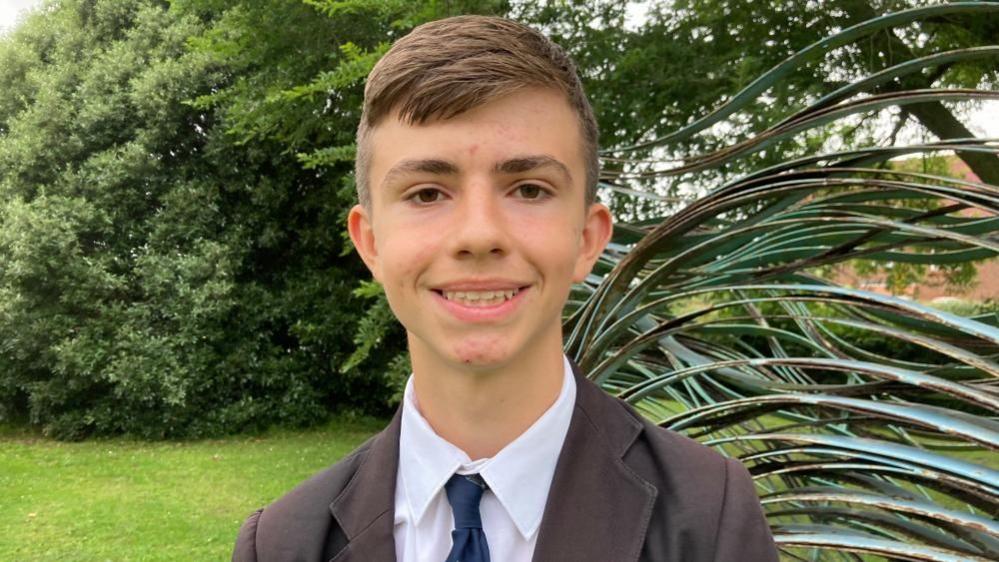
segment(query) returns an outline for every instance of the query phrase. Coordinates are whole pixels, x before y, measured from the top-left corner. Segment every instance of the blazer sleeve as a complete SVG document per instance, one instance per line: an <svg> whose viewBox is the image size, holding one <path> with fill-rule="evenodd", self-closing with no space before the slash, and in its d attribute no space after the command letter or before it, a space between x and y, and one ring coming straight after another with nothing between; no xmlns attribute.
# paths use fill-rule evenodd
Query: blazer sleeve
<svg viewBox="0 0 999 562"><path fill-rule="evenodd" d="M716 539L714 562L778 562L778 552L751 478L745 467L735 459L727 459L725 489L722 509Z"/></svg>
<svg viewBox="0 0 999 562"><path fill-rule="evenodd" d="M232 557L232 562L257 562L256 547L256 536L259 519L263 509L259 509L250 515L241 527L238 535Z"/></svg>

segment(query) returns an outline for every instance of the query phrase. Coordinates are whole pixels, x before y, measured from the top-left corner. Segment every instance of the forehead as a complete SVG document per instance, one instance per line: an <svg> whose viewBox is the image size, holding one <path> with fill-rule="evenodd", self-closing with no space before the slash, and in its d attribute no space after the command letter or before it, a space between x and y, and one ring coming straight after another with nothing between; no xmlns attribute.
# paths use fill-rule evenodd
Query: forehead
<svg viewBox="0 0 999 562"><path fill-rule="evenodd" d="M448 119L433 119L425 123L411 124L402 121L396 111L370 130L368 148L371 152L370 169L371 187L378 186L389 169L402 160L443 160L453 162L460 168L495 168L499 162L527 155L548 155L565 165L574 181L582 182L585 176L583 140L578 118L563 93L549 89L528 88L483 104Z"/></svg>

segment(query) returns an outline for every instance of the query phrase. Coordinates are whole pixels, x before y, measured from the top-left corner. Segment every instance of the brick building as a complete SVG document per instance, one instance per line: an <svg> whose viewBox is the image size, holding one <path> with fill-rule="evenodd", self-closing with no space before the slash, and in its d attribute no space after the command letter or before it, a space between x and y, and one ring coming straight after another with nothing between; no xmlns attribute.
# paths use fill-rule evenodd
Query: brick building
<svg viewBox="0 0 999 562"><path fill-rule="evenodd" d="M929 302L939 299L955 298L967 301L979 301L989 299L999 299L999 256L976 263L977 274L975 282L968 288L948 286L942 272L934 266L929 266L929 271L920 283L909 285L896 294L922 302ZM832 278L836 283L846 286L884 294L890 294L884 275L861 276L848 266L842 266ZM978 177L969 169L965 163L955 156L948 156L945 161L952 176L971 181L979 181ZM960 212L962 216L977 217L985 217L991 215L980 209L971 208Z"/></svg>

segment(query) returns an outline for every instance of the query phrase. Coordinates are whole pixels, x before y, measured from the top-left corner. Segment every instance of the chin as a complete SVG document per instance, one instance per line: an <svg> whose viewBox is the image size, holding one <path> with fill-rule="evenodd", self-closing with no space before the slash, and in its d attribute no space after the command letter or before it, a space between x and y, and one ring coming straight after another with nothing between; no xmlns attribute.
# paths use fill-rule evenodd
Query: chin
<svg viewBox="0 0 999 562"><path fill-rule="evenodd" d="M492 341L488 342L474 341L465 341L452 348L451 356L456 363L467 367L489 369L501 366L510 360L511 350L502 342Z"/></svg>

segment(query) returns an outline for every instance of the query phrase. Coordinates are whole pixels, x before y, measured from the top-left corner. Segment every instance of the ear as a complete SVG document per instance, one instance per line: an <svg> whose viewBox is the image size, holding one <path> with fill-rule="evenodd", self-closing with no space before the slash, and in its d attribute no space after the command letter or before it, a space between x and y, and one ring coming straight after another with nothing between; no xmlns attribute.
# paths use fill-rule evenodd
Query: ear
<svg viewBox="0 0 999 562"><path fill-rule="evenodd" d="M588 208L581 237L581 246L574 269L573 282L578 283L582 282L591 271L595 263L605 248L611 237L613 230L613 220L609 209L601 203L594 203Z"/></svg>
<svg viewBox="0 0 999 562"><path fill-rule="evenodd" d="M358 204L351 208L348 215L347 224L350 237L360 256L376 281L381 282L380 263L370 213L363 206Z"/></svg>

